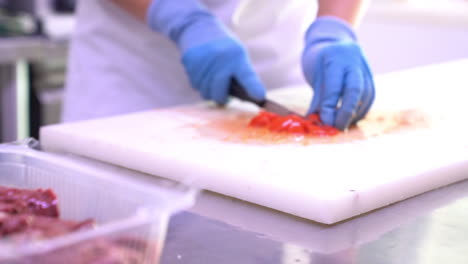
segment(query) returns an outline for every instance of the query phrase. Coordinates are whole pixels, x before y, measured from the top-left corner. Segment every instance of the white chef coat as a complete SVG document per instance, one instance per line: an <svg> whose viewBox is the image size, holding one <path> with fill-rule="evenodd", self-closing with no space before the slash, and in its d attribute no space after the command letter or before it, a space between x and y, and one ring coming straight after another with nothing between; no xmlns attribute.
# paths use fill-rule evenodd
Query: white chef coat
<svg viewBox="0 0 468 264"><path fill-rule="evenodd" d="M192 88L181 63L181 55L174 43L161 34L153 31L144 23L135 18L109 0L80 0L77 6L77 24L71 44L67 77L63 119L69 121L95 118L195 102L201 100L197 91ZM315 17L316 11L316 2L311 0L199 0L205 5L234 32L246 47L255 69L268 89L305 83L300 66L300 55L302 51L305 30Z"/></svg>

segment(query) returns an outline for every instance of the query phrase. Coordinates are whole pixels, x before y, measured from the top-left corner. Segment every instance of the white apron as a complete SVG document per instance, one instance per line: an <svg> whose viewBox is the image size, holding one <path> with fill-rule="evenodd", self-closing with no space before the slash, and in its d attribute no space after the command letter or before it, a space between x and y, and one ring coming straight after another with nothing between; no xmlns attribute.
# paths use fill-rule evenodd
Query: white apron
<svg viewBox="0 0 468 264"><path fill-rule="evenodd" d="M175 45L162 35L150 30L147 26L116 6L109 0L80 0L78 5L77 16L77 25L71 45L68 69L63 117L64 121L71 121L101 117L195 102L201 100L197 92L191 87L181 63L181 56ZM303 38L306 28L314 19L316 12L315 2L311 0L201 0L204 4L228 26L246 46L255 68L268 89L289 85L305 83L300 66L300 56L303 46Z"/></svg>

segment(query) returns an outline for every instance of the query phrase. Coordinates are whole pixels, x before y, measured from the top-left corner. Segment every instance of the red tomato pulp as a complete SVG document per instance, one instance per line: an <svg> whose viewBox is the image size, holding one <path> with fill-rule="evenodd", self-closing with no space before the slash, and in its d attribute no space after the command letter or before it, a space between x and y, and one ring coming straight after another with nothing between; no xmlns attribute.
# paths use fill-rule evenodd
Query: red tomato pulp
<svg viewBox="0 0 468 264"><path fill-rule="evenodd" d="M283 133L306 135L315 136L333 136L339 133L340 131L333 127L325 125L322 123L318 115L319 114L312 114L304 118L295 115L281 116L270 112L262 111L257 115L249 121L249 126L254 127L259 127L266 128L270 131L274 132Z"/></svg>

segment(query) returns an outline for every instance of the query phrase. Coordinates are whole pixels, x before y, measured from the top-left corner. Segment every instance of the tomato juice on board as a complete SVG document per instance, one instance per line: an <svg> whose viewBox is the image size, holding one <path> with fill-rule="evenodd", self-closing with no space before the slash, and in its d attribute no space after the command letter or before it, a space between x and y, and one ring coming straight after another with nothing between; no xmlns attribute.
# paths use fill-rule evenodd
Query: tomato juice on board
<svg viewBox="0 0 468 264"><path fill-rule="evenodd" d="M217 140L234 143L267 145L282 144L295 144L304 145L344 143L363 140L389 134L398 133L403 131L433 128L433 116L418 109L389 110L385 111L377 110L369 112L367 116L355 125L344 131L340 131L332 127L323 125L317 115L313 114L303 118L294 116L280 117L267 112L256 112L225 108L212 107L210 108L180 108L175 110L186 123L180 129L188 129L186 133L191 134L193 139L199 139Z"/></svg>
<svg viewBox="0 0 468 264"><path fill-rule="evenodd" d="M260 127L267 128L269 131L279 133L284 133L300 135L315 136L321 137L326 136L332 136L337 135L340 131L334 127L328 126L322 123L320 119L318 114L314 113L304 118L296 115L281 116L270 112L262 111L251 119L248 126L255 127Z"/></svg>

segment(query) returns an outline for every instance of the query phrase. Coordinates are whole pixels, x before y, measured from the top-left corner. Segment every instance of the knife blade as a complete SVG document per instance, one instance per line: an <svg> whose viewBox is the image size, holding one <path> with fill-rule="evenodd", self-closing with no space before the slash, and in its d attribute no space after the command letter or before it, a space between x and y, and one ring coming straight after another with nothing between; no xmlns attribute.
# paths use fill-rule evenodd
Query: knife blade
<svg viewBox="0 0 468 264"><path fill-rule="evenodd" d="M267 111L283 116L292 115L302 116L301 115L269 99L265 99L260 101L250 97L243 87L239 83L236 79L232 78L230 87L229 92L230 95L244 101L247 101L253 103Z"/></svg>

